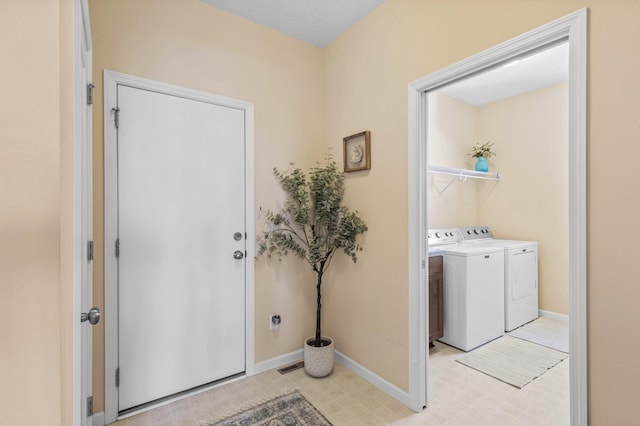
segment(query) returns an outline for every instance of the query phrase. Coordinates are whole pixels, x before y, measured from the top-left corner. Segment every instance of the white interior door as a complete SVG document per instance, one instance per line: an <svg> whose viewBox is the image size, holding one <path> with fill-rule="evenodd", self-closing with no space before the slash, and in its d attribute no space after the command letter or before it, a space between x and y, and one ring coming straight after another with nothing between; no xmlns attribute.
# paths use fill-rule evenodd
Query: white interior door
<svg viewBox="0 0 640 426"><path fill-rule="evenodd" d="M81 115L82 125L82 145L80 149L81 161L81 201L81 212L80 216L81 226L80 236L81 252L80 260L81 264L81 311L87 314L87 317L82 317L81 334L81 369L82 373L81 382L81 425L88 426L92 425L92 399L90 404L88 399L92 397L92 326L97 319L88 320L89 313L94 314L91 310L96 310L93 303L93 267L92 206L93 198L91 165L92 161L91 114L91 106L83 102ZM85 68L81 77L83 89L89 90L90 72Z"/></svg>
<svg viewBox="0 0 640 426"><path fill-rule="evenodd" d="M245 157L244 111L237 109L160 93L119 85L117 91L119 115L118 142L118 310L119 412L157 399L245 371L245 259L236 257L245 256Z"/></svg>
<svg viewBox="0 0 640 426"><path fill-rule="evenodd" d="M74 155L74 235L75 255L74 262L79 270L73 274L79 282L79 304L80 318L76 317L80 322L79 361L80 367L78 408L74 409L74 423L83 426L93 426L92 325L100 319L93 302L93 230L92 127L92 108L91 103L92 91L92 44L87 0L74 1L75 14L76 48L76 97L74 101L77 105L74 120L78 121ZM74 388L78 387L74 379Z"/></svg>

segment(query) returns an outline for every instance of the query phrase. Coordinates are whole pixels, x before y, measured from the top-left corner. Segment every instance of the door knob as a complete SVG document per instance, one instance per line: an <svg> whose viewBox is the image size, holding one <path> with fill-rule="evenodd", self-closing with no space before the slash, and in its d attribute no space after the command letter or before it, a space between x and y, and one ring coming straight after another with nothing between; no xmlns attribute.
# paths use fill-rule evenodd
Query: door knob
<svg viewBox="0 0 640 426"><path fill-rule="evenodd" d="M88 313L81 313L81 322L85 322L87 321L92 325L94 325L98 323L100 319L100 314L101 316L100 310L96 307L94 307L90 309Z"/></svg>
<svg viewBox="0 0 640 426"><path fill-rule="evenodd" d="M236 250L233 254L234 259L241 260L239 259L243 259L244 255L242 251Z"/></svg>

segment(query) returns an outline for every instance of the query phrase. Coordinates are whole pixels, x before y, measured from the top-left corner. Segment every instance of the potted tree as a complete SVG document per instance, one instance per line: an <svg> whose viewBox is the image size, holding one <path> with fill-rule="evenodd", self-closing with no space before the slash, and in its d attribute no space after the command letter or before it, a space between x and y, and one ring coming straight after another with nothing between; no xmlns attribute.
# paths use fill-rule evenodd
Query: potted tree
<svg viewBox="0 0 640 426"><path fill-rule="evenodd" d="M291 253L305 260L316 274L316 325L315 336L306 340L304 352L305 370L314 377L324 377L332 371L334 355L333 340L321 334L321 293L323 276L337 252L342 251L356 263L357 252L363 249L356 241L357 236L367 231L367 227L356 211L351 211L342 204L344 189L344 174L340 172L330 153L327 153L324 164L318 163L310 169L308 179L304 172L299 168L284 172L274 168L273 172L286 196L284 206L277 212L261 209L264 215L267 229L258 239L258 255L283 256Z"/></svg>

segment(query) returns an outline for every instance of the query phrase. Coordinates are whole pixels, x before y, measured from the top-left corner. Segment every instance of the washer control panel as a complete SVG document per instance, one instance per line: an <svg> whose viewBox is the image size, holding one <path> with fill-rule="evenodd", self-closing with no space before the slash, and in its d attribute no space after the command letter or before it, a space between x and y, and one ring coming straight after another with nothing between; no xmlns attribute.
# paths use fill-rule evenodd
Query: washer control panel
<svg viewBox="0 0 640 426"><path fill-rule="evenodd" d="M493 234L488 226L472 226L470 227L464 227L458 228L462 240L473 240L480 239L493 238Z"/></svg>

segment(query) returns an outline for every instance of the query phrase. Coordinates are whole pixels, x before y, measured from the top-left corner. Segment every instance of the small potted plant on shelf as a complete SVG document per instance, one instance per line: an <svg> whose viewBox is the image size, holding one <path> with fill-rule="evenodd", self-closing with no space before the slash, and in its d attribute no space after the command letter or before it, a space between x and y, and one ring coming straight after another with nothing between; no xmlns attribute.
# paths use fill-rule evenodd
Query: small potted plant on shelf
<svg viewBox="0 0 640 426"><path fill-rule="evenodd" d="M488 172L489 167L487 160L497 154L493 150L493 142L487 142L482 145L478 143L472 147L472 152L468 154L473 158L477 159L475 166L476 171L484 172Z"/></svg>
<svg viewBox="0 0 640 426"><path fill-rule="evenodd" d="M273 173L287 196L284 206L279 212L260 209L264 215L267 229L258 239L258 255L281 256L291 253L305 260L316 274L316 325L315 336L305 340L304 357L305 370L313 377L324 377L333 370L334 354L333 340L321 334L321 289L323 276L337 252L342 251L356 263L357 252L363 249L356 241L357 236L367 231L367 227L356 211L351 211L342 204L344 189L344 174L340 172L330 153L326 153L325 164L318 163L309 170L309 180L300 167L284 172L274 168Z"/></svg>

